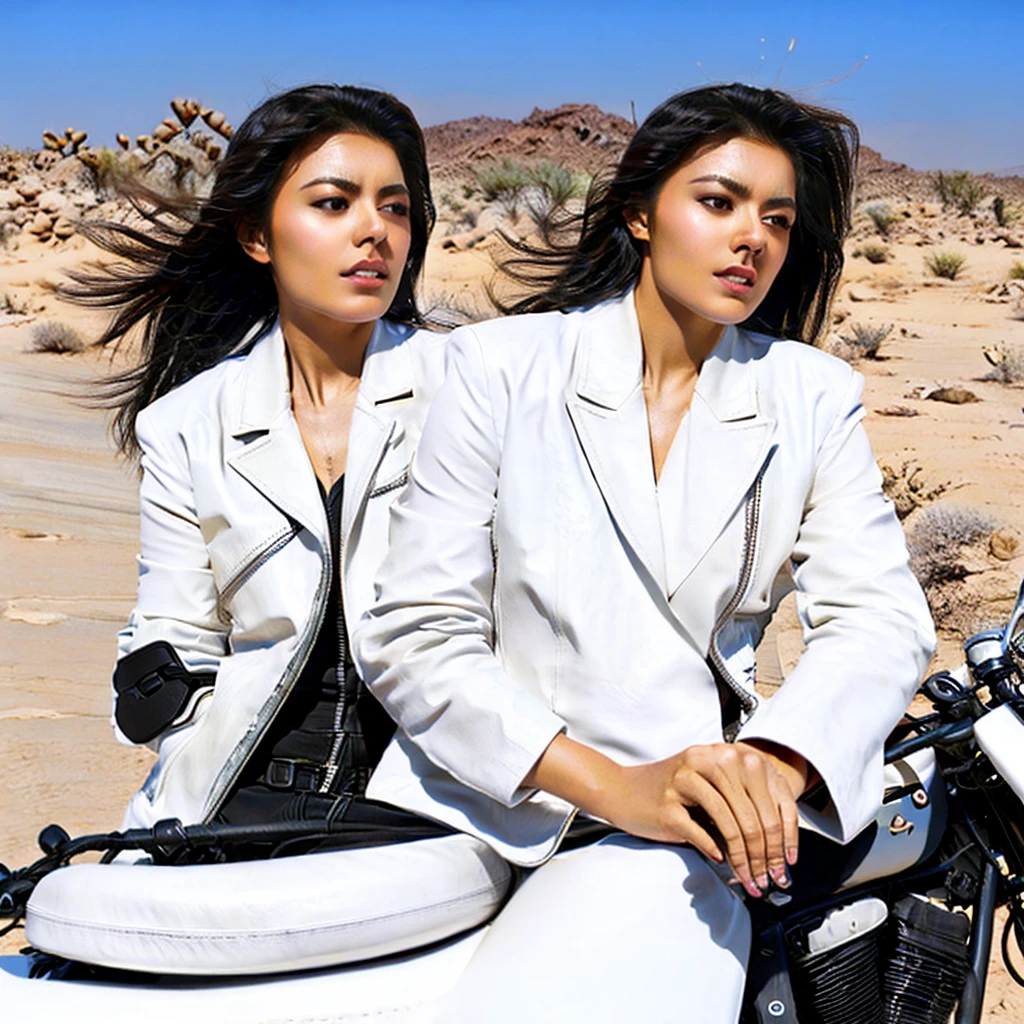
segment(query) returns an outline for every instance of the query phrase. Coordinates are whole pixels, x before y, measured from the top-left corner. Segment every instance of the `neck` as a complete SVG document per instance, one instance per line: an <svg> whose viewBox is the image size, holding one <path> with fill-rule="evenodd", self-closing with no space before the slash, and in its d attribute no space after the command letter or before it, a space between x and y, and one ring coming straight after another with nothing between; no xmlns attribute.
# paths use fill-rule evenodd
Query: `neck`
<svg viewBox="0 0 1024 1024"><path fill-rule="evenodd" d="M675 385L696 378L705 360L722 337L724 325L707 320L665 294L658 286L651 269L650 258L644 260L634 297L644 356L644 387L658 392L667 385Z"/></svg>
<svg viewBox="0 0 1024 1024"><path fill-rule="evenodd" d="M340 322L331 318L287 309L282 305L279 315L281 328L286 344L290 374L290 388L293 396L300 390L304 398L316 406L329 405L334 397L358 387L366 351L377 321L353 323Z"/></svg>

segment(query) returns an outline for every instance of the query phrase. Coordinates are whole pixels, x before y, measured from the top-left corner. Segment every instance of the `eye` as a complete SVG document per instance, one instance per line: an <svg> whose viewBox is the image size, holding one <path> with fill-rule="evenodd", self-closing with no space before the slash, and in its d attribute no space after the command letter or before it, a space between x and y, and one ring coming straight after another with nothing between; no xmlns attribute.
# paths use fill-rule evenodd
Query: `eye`
<svg viewBox="0 0 1024 1024"><path fill-rule="evenodd" d="M783 214L776 214L765 217L765 222L779 228L787 231L792 228L793 223L787 215Z"/></svg>
<svg viewBox="0 0 1024 1024"><path fill-rule="evenodd" d="M334 195L317 200L311 204L315 207L333 212L341 212L348 209L350 205L348 199L343 196L338 195Z"/></svg>
<svg viewBox="0 0 1024 1024"><path fill-rule="evenodd" d="M732 209L732 201L728 197L720 195L714 194L712 195L704 196L699 199L700 202L712 209L720 211L724 211Z"/></svg>
<svg viewBox="0 0 1024 1024"><path fill-rule="evenodd" d="M409 216L410 212L410 207L406 202L395 200L385 205L382 209L396 216L404 218Z"/></svg>

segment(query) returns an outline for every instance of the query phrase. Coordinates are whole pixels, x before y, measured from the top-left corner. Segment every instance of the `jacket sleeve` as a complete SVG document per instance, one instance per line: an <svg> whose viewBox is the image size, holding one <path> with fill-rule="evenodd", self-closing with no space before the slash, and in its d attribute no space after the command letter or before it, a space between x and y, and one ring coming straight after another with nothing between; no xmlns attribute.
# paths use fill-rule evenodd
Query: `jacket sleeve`
<svg viewBox="0 0 1024 1024"><path fill-rule="evenodd" d="M811 820L834 838L847 842L874 818L883 789L883 744L908 705L935 648L934 628L923 592L909 569L905 537L891 503L883 496L880 474L862 421L862 375L853 374L841 406L818 452L812 484L790 560L806 651L776 695L765 701L739 734L740 740L759 738L777 742L803 755L823 777L832 805Z"/></svg>
<svg viewBox="0 0 1024 1024"><path fill-rule="evenodd" d="M501 453L500 437L477 336L465 327L450 336L448 374L431 407L410 472L409 488L392 508L390 548L378 578L377 602L358 625L353 643L365 681L397 723L433 762L462 782L511 807L529 795L521 781L565 724L542 702L508 683L495 652L492 602L496 576L491 531L496 501Z"/></svg>
<svg viewBox="0 0 1024 1024"><path fill-rule="evenodd" d="M185 441L176 433L172 436L160 424L152 406L136 418L136 434L142 450L142 479L140 489L140 545L137 604L118 636L118 659L155 641L168 641L190 672L217 672L221 658L228 653L228 625L219 617L218 594L195 506ZM113 721L115 733L121 742L130 743ZM159 736L149 744L157 747Z"/></svg>

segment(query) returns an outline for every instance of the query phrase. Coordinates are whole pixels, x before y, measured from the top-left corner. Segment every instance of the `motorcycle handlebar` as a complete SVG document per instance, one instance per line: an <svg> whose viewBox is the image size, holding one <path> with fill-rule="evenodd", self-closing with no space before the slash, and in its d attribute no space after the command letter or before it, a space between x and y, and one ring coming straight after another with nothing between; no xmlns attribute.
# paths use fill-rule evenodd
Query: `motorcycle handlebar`
<svg viewBox="0 0 1024 1024"><path fill-rule="evenodd" d="M970 718L945 724L922 734L913 736L894 745L885 751L885 764L890 764L923 749L941 744L961 742L970 738L973 734L974 724Z"/></svg>

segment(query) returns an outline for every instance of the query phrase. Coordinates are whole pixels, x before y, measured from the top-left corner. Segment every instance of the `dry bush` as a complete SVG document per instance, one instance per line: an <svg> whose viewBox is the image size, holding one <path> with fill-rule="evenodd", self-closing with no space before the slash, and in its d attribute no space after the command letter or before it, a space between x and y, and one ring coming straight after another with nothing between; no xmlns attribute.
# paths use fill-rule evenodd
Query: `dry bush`
<svg viewBox="0 0 1024 1024"><path fill-rule="evenodd" d="M840 340L850 350L844 357L853 361L860 358L877 359L881 344L890 335L894 325L890 323L876 324L863 324L855 322L849 322L846 326L848 333L841 336Z"/></svg>
<svg viewBox="0 0 1024 1024"><path fill-rule="evenodd" d="M983 353L993 368L981 379L1008 384L1015 384L1024 382L1024 347L1017 345L1009 346L1004 343L1000 343L995 346L984 348Z"/></svg>
<svg viewBox="0 0 1024 1024"><path fill-rule="evenodd" d="M1017 260L1011 266L1006 278L1009 280L1020 280L1024 279L1024 262Z"/></svg>
<svg viewBox="0 0 1024 1024"><path fill-rule="evenodd" d="M883 492L893 503L898 518L902 521L914 511L939 497L947 488L947 484L943 483L932 486L925 481L923 467L915 461L907 460L897 469L887 463L880 463L879 467L883 478Z"/></svg>
<svg viewBox="0 0 1024 1024"><path fill-rule="evenodd" d="M452 226L455 230L461 229L468 230L476 227L479 217L479 211L465 202L455 197L449 192L443 192L439 198L439 206L451 216Z"/></svg>
<svg viewBox="0 0 1024 1024"><path fill-rule="evenodd" d="M33 327L30 340L31 350L36 352L65 354L82 352L86 345L80 334L72 326L60 321L47 321Z"/></svg>
<svg viewBox="0 0 1024 1024"><path fill-rule="evenodd" d="M530 170L522 164L503 156L500 160L488 163L473 170L477 185L485 201L499 203L512 221L517 220L519 205L524 192L531 184Z"/></svg>
<svg viewBox="0 0 1024 1024"><path fill-rule="evenodd" d="M925 264L933 275L950 280L955 280L966 263L966 255L952 252L938 252L925 257Z"/></svg>
<svg viewBox="0 0 1024 1024"><path fill-rule="evenodd" d="M964 216L971 214L983 197L983 187L981 181L967 171L944 172L939 170L933 177L933 184L939 196L943 208L955 207L959 215Z"/></svg>
<svg viewBox="0 0 1024 1024"><path fill-rule="evenodd" d="M949 503L933 505L922 511L908 539L911 569L926 592L937 585L963 579L968 571L962 560L963 548L976 543L990 535L997 525L996 518L978 509Z"/></svg>
<svg viewBox="0 0 1024 1024"><path fill-rule="evenodd" d="M862 208L865 214L869 216L879 233L887 237L890 230L901 218L890 206L885 200L875 200L864 204Z"/></svg>
<svg viewBox="0 0 1024 1024"><path fill-rule="evenodd" d="M885 245L877 243L868 243L854 251L853 255L863 257L873 264L881 264L888 261L890 254L889 250Z"/></svg>
<svg viewBox="0 0 1024 1024"><path fill-rule="evenodd" d="M586 196L590 183L590 178L575 172L569 168L554 161L544 159L538 161L529 171L529 176L533 185L540 189L547 201L554 207L561 207L573 199L581 199Z"/></svg>
<svg viewBox="0 0 1024 1024"><path fill-rule="evenodd" d="M938 504L922 511L908 539L911 569L921 584L937 627L962 634L972 632L976 625L976 609L972 602L964 600L964 579L980 569L968 567L968 551L978 547L990 537L997 524L994 517L978 509L952 504ZM977 555L986 558L988 551L975 550L973 559L977 567Z"/></svg>

